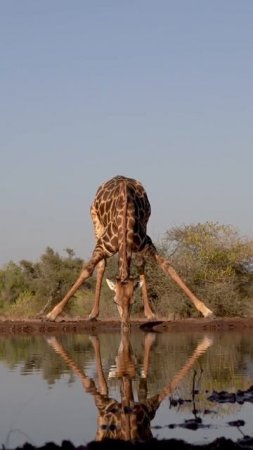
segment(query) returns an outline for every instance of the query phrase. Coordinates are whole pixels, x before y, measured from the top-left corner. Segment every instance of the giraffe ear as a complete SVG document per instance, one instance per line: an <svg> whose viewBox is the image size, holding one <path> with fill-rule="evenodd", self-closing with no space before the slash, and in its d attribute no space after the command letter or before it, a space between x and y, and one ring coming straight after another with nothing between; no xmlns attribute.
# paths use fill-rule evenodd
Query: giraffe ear
<svg viewBox="0 0 253 450"><path fill-rule="evenodd" d="M113 281L107 278L106 281L110 289L114 291L116 290L116 283Z"/></svg>

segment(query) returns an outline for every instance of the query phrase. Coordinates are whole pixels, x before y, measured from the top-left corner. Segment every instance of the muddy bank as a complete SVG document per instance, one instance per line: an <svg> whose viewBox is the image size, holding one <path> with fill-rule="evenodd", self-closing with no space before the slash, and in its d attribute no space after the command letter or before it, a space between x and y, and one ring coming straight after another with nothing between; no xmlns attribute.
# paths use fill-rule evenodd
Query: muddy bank
<svg viewBox="0 0 253 450"><path fill-rule="evenodd" d="M194 445L186 443L185 441L172 439L168 440L160 440L152 439L151 441L142 443L135 443L113 440L98 442L92 442L86 445L75 447L70 441L63 441L61 445L59 446L53 443L48 443L41 447L35 447L29 444L17 448L16 450L89 450L118 450L119 448L122 450L151 450L155 449L162 450L204 450L236 450L243 449L245 450L253 448L253 438L245 437L244 438L236 442L224 438L220 438L211 443L203 445Z"/></svg>
<svg viewBox="0 0 253 450"><path fill-rule="evenodd" d="M91 321L87 319L68 319L67 318L52 322L40 319L28 320L18 320L0 319L0 334L40 334L75 333L85 333L110 332L120 330L121 324L119 320L109 320L111 319ZM144 331L165 332L186 332L197 331L201 332L206 331L230 331L253 332L253 318L241 318L229 318L189 319L170 321L164 320L160 318L154 321L149 321L141 319L131 319L131 329L140 329Z"/></svg>

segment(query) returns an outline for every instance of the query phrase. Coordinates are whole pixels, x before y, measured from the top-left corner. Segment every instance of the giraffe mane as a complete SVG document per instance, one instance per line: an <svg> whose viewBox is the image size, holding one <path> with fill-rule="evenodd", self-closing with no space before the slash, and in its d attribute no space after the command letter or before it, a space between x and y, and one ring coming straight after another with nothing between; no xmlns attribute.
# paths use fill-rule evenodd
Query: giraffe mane
<svg viewBox="0 0 253 450"><path fill-rule="evenodd" d="M122 216L122 239L121 243L122 247L122 266L121 281L126 281L129 277L128 269L127 264L127 209L128 203L127 188L126 181L121 179L120 184L120 191L119 191L122 196L123 201Z"/></svg>

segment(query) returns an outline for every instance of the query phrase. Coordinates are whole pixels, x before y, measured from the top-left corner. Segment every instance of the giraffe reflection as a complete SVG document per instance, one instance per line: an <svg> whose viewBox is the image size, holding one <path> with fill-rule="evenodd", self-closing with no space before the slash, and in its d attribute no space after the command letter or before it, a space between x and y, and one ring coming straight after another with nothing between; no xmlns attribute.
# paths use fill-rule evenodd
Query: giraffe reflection
<svg viewBox="0 0 253 450"><path fill-rule="evenodd" d="M145 441L152 438L151 425L151 421L155 416L157 410L164 399L171 394L194 365L199 358L203 355L212 344L212 340L205 336L183 366L168 384L158 393L152 397L148 397L147 380L150 356L151 350L156 337L155 333L149 333L145 335L144 342L144 347L143 368L139 382L138 395L138 401L134 400L133 388L132 383L137 374L135 359L130 340L129 330L121 330L121 340L115 362L115 366L109 371L109 378L119 379L120 391L121 402L109 397L108 388L102 365L99 337L95 336L90 336L95 355L96 368L98 377L98 388L95 384L94 380L88 377L85 373L73 360L58 340L54 337L48 339L48 343L63 360L72 371L81 381L85 390L93 396L95 404L98 410L98 416L96 440L101 441L105 439L115 439L139 441Z"/></svg>

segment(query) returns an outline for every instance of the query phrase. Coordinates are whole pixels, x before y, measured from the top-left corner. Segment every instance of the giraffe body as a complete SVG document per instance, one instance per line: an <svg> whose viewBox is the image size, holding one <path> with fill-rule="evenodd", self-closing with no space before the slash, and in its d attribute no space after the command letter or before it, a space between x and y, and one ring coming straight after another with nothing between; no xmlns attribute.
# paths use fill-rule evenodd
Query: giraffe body
<svg viewBox="0 0 253 450"><path fill-rule="evenodd" d="M107 258L118 253L118 276L115 283L107 279L109 287L115 291L114 301L117 305L123 326L127 325L129 321L131 306L133 302L133 295L136 288L141 285L144 308L144 313L147 318L153 318L154 314L149 303L144 272L146 257L152 257L166 274L171 276L177 284L181 287L197 309L206 317L212 315L212 311L192 293L167 260L160 256L150 238L146 233L148 220L151 213L151 207L146 193L141 183L133 179L122 176L117 176L102 184L98 189L90 210L95 232L96 245L90 259L84 266L79 277L63 299L53 309L46 317L50 320L54 320L61 313L65 306L78 289L92 274L97 267L97 278L94 304L89 319L96 319L99 314L99 305L102 282ZM130 273L132 256L133 252L139 254L139 277L138 281L132 278Z"/></svg>
<svg viewBox="0 0 253 450"><path fill-rule="evenodd" d="M94 254L102 252L103 257L109 257L119 252L119 280L126 281L130 275L130 267L132 252L138 252L142 251L146 244L151 241L146 234L147 223L151 213L150 204L146 193L141 183L133 179L121 176L117 176L100 186L96 194L95 199L91 207L91 215L94 225L97 242Z"/></svg>

